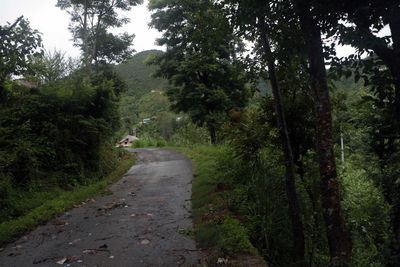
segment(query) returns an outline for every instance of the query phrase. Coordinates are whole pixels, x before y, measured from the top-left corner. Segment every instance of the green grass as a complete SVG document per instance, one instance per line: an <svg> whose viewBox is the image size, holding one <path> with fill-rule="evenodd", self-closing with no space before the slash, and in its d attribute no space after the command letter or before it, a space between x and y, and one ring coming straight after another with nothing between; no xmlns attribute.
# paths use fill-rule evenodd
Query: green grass
<svg viewBox="0 0 400 267"><path fill-rule="evenodd" d="M133 143L133 147L136 148L157 147L164 147L167 145L166 141L160 138L155 138L148 136L144 136L137 140Z"/></svg>
<svg viewBox="0 0 400 267"><path fill-rule="evenodd" d="M219 165L220 160L227 156L227 147L219 146L202 146L198 146L173 148L184 154L191 158L194 166L194 179L192 187L192 203L195 238L200 247L220 256L234 256L247 254L252 255L258 254L256 250L251 244L247 230L240 221L238 214L234 214L229 208L229 200L235 186L229 179Z"/></svg>
<svg viewBox="0 0 400 267"><path fill-rule="evenodd" d="M26 214L14 219L4 222L0 224L0 245L10 241L14 238L21 235L26 232L33 229L38 225L44 223L67 210L73 207L74 204L84 201L91 197L95 196L103 190L110 184L120 179L134 163L134 157L128 157L130 158L123 159L112 173L100 181L84 186L78 186L73 189L73 191L68 191L57 188L44 192L37 193L34 198L35 199L31 205L37 205L37 207L31 210ZM38 204L41 200L42 204Z"/></svg>

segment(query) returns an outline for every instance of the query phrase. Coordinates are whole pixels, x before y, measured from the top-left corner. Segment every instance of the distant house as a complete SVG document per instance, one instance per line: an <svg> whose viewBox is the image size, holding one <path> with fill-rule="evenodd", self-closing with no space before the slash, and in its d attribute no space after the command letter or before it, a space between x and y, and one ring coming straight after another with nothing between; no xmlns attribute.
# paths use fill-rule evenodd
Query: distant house
<svg viewBox="0 0 400 267"><path fill-rule="evenodd" d="M140 139L135 136L131 135L126 135L128 136L125 136L122 140L118 142L118 146L121 147L127 147L131 145L134 141L138 140Z"/></svg>

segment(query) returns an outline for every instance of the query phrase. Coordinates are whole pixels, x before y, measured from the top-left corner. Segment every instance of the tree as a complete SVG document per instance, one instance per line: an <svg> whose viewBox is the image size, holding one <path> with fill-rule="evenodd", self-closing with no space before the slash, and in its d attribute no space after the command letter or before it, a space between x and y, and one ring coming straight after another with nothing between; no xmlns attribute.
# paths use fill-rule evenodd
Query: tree
<svg viewBox="0 0 400 267"><path fill-rule="evenodd" d="M394 101L396 115L395 118L399 124L400 116L400 24L400 19L398 15L400 11L400 7L398 1L394 0L388 0L348 1L338 0L333 2L329 12L325 6L324 14L328 14L334 10L338 17L346 19L347 24L342 24L338 29L341 43L353 45L357 49L360 54L364 52L377 55L383 62L389 70L392 77L392 83L394 87L395 96ZM386 36L380 37L375 33L387 26L391 32L391 36Z"/></svg>
<svg viewBox="0 0 400 267"><path fill-rule="evenodd" d="M268 13L268 7L270 3L263 1L226 1L230 6L230 12L234 14L232 19L236 25L237 30L239 35L247 37L249 41L255 41L259 48L258 52L261 56L262 65L267 67L267 77L270 81L274 102L275 115L279 132L284 156L286 191L289 204L289 216L291 220L294 244L293 252L295 264L301 266L305 264L304 255L305 251L304 230L299 202L295 182L295 168L292 145L289 135L281 90L276 72L276 59L272 50L269 32L272 27L270 22L275 20L271 18L271 13Z"/></svg>
<svg viewBox="0 0 400 267"><path fill-rule="evenodd" d="M31 62L37 57L42 55L41 37L38 31L30 28L28 21L21 16L12 24L9 23L5 26L0 26L0 58L1 56L0 65L0 102L5 98L6 93L4 85L5 80L11 75L21 75L27 73L32 73Z"/></svg>
<svg viewBox="0 0 400 267"><path fill-rule="evenodd" d="M341 201L339 185L334 152L333 147L331 107L326 73L323 42L321 37L320 18L316 12L316 7L312 5L313 1L303 0L296 0L295 3L304 40L310 65L309 69L311 78L311 88L314 90L316 118L317 145L318 151L321 181L320 186L323 207L331 258L333 264L342 263L349 263L351 257L352 245L349 233L346 229L341 207Z"/></svg>
<svg viewBox="0 0 400 267"><path fill-rule="evenodd" d="M74 59L70 57L66 59L65 53L61 51L53 50L55 51L45 51L43 55L35 58L30 67L35 71L33 79L36 79L43 83L54 82L58 80L66 77L79 68L79 59Z"/></svg>
<svg viewBox="0 0 400 267"><path fill-rule="evenodd" d="M400 200L397 183L398 176L397 165L399 152L400 128L400 21L399 15L400 9L399 1L394 0L345 1L338 0L319 8L324 16L340 18L347 23L340 23L335 31L341 43L351 45L357 49L357 54L349 56L344 62L339 61L339 68L350 63L351 68L348 73L354 72L356 81L362 78L365 85L369 87L374 95L370 100L376 106L377 114L366 120L373 129L370 136L371 140L370 147L378 157L381 167L381 172L376 182L379 186L383 186L386 200L392 205L392 223L395 237L392 247L392 255L395 266L400 256ZM382 36L377 33L386 27L392 31L390 35ZM362 54L368 54L367 58L362 58Z"/></svg>
<svg viewBox="0 0 400 267"><path fill-rule="evenodd" d="M79 47L82 51L84 65L87 67L91 64L120 62L127 58L133 51L130 46L133 40L134 36L127 33L119 35L108 32L112 28L117 28L129 22L129 19L118 15L118 11L129 11L132 7L142 3L142 0L58 0L56 5L63 10L67 10L71 17L71 21L69 29L73 35L75 45Z"/></svg>
<svg viewBox="0 0 400 267"><path fill-rule="evenodd" d="M172 85L167 92L172 104L172 108L177 111L188 112L193 122L199 125L206 125L209 131L212 143L217 143L217 130L227 118L229 110L243 108L251 92L247 84L249 80L243 65L236 57L242 47L239 41L232 35L232 30L223 13L216 9L212 2L208 0L195 1L181 0L164 0L162 1L150 1L149 7L153 12L151 25L163 33L163 37L158 40L160 45L167 45L166 53L158 57L155 61L160 67L158 74L168 79Z"/></svg>

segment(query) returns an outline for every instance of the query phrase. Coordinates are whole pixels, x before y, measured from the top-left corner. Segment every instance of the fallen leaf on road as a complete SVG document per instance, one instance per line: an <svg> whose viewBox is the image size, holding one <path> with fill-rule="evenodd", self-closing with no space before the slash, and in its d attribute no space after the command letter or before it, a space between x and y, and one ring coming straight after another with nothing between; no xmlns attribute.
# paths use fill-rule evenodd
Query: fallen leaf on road
<svg viewBox="0 0 400 267"><path fill-rule="evenodd" d="M143 245L146 245L150 243L151 242L147 239L143 239L140 243Z"/></svg>
<svg viewBox="0 0 400 267"><path fill-rule="evenodd" d="M100 248L104 248L104 249L109 247L106 245L108 244L104 244L98 247Z"/></svg>
<svg viewBox="0 0 400 267"><path fill-rule="evenodd" d="M82 240L80 239L76 239L72 241L67 244L72 245Z"/></svg>
<svg viewBox="0 0 400 267"><path fill-rule="evenodd" d="M53 225L61 226L68 225L68 222L66 220L54 219L52 222Z"/></svg>
<svg viewBox="0 0 400 267"><path fill-rule="evenodd" d="M12 257L15 257L19 255L21 255L21 253L17 252L19 253L10 253L6 256Z"/></svg>
<svg viewBox="0 0 400 267"><path fill-rule="evenodd" d="M121 200L116 202L108 203L101 208L98 209L99 211L104 210L109 210L119 207L124 207L128 205L125 203L125 199L121 199Z"/></svg>
<svg viewBox="0 0 400 267"><path fill-rule="evenodd" d="M57 261L56 263L60 265L64 264L67 260L67 258L62 258L62 259Z"/></svg>
<svg viewBox="0 0 400 267"><path fill-rule="evenodd" d="M222 258L218 258L217 263L218 264L227 264L228 263L228 259Z"/></svg>
<svg viewBox="0 0 400 267"><path fill-rule="evenodd" d="M83 253L86 254L90 254L90 255L94 254L98 252L109 252L107 253L111 252L107 249L100 248L98 249L87 249L83 250Z"/></svg>

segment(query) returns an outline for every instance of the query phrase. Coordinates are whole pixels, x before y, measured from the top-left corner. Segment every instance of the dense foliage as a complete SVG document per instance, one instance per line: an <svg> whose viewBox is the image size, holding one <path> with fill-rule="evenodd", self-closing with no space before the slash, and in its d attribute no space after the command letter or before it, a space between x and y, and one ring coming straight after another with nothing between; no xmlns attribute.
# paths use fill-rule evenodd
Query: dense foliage
<svg viewBox="0 0 400 267"><path fill-rule="evenodd" d="M161 67L158 74L168 79L172 86L168 88L167 93L172 103L172 108L176 111L182 111L187 113L195 124L206 127L210 133L212 144L218 141L217 130L227 118L227 113L232 110L240 110L246 105L248 98L251 94L251 89L248 85L249 78L244 70L244 64L235 58L242 50L243 44L234 37L232 29L223 14L213 6L212 1L150 1L149 9L154 10L152 25L165 34L158 41L160 45L167 45L167 51L153 61Z"/></svg>
<svg viewBox="0 0 400 267"><path fill-rule="evenodd" d="M23 195L27 192L40 192L56 188L69 189L98 180L111 172L117 165L118 154L112 148L113 136L120 126L118 103L120 93L125 90L125 84L117 75L111 67L104 64L93 67L89 75L71 60L67 60L61 52L43 53L40 44L40 34L29 27L29 23L21 17L12 24L1 27L2 48L1 49L2 67L0 71L2 96L0 104L0 184L1 222L23 215L30 210L20 205L15 198L17 192ZM42 204L38 202L33 205L25 204L31 209ZM13 75L24 75L16 81Z"/></svg>
<svg viewBox="0 0 400 267"><path fill-rule="evenodd" d="M117 158L110 145L121 125L120 135L135 131L141 139L134 144L139 147L172 144L189 147L195 144L224 143L219 146L207 146L181 149L194 158L197 175L193 184L193 202L196 240L216 258L241 254L260 255L272 266L398 266L400 259L400 38L399 3L395 0L376 1L252 0L151 0L148 5L153 17L150 25L163 33L158 43L165 46L166 52L146 51L117 66L111 65L129 58L132 52L131 44L133 36L128 34L116 35L110 29L124 25L129 19L117 15L142 2L138 0L58 0L57 5L71 15L70 31L82 53L81 61L66 60L61 52L43 53L40 36L23 17L0 28L0 217L4 220L21 215L21 209L12 200L17 194L51 186L70 188L78 184L86 184L110 172ZM357 50L345 58L337 58L336 51L338 44L349 44ZM261 88L256 93L254 84ZM16 81L16 75L25 78Z"/></svg>
<svg viewBox="0 0 400 267"><path fill-rule="evenodd" d="M317 1L301 0L283 1L279 0L263 1L236 0L210 1L161 0L149 2L152 12L152 26L164 33L159 43L167 46L167 51L157 62L160 66L160 73L170 81L169 97L174 108L188 113L195 123L218 109L228 111L230 121L222 116L215 117L227 143L233 150L233 156L226 164L234 173L221 179L241 184L245 190L236 204L245 208L237 211L237 216L248 215L253 219L244 222L246 226L257 226L251 231L254 236L253 243L273 266L397 266L400 256L398 167L399 157L398 91L399 20L396 14L399 7L397 1ZM219 86L228 92L234 92L236 88L244 88L245 83L229 84L226 80L246 76L224 70L225 62L234 68L239 64L249 77L268 80L268 89L263 98L253 98L248 106L246 101L234 108L225 101L208 101L206 93L218 91ZM357 52L342 60L336 56L337 43L353 45ZM391 35L376 34L383 29L390 29ZM247 47L240 44L244 40L250 43ZM218 48L227 53L225 58Z"/></svg>
<svg viewBox="0 0 400 267"><path fill-rule="evenodd" d="M160 112L168 111L169 103L159 94L154 94L154 92L162 92L167 83L167 81L161 78L152 77L156 70L156 66L152 65L146 64L147 60L162 53L161 51L153 50L140 52L132 56L132 58L121 64L116 65L115 68L117 72L126 83L127 87L126 91L121 95L120 104L120 111L122 119L122 130L128 131L145 118L150 118L157 115ZM148 108L154 104L152 103L155 97L154 105L158 108Z"/></svg>
<svg viewBox="0 0 400 267"><path fill-rule="evenodd" d="M119 11L129 11L133 7L143 2L139 0L58 0L56 5L63 10L67 10L71 17L69 29L73 35L75 45L81 49L83 62L87 68L92 63L96 64L114 62L120 62L129 57L133 51L131 47L134 35L124 33L120 35L110 32L110 28L118 28L130 21L129 18L119 16Z"/></svg>

